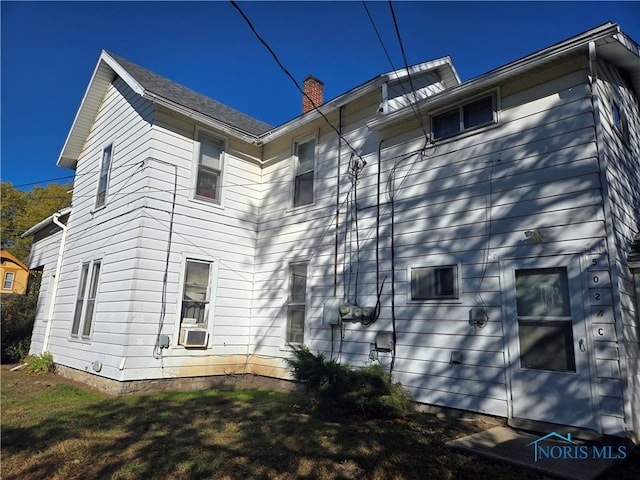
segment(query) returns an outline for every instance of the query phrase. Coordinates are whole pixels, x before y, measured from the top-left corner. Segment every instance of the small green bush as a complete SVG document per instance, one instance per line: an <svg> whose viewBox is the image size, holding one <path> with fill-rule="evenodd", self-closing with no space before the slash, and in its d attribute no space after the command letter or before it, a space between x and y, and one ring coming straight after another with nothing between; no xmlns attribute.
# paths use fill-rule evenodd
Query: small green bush
<svg viewBox="0 0 640 480"><path fill-rule="evenodd" d="M413 410L413 401L410 393L398 383L393 383L391 374L380 365L373 365L354 370L348 365L342 365L333 360L326 360L322 352L315 355L305 346L293 346L294 357L287 360L289 366L295 379L305 385L307 391L318 403L318 408L344 411L354 413L361 413L366 416L387 418L404 417Z"/></svg>
<svg viewBox="0 0 640 480"><path fill-rule="evenodd" d="M1 307L1 363L15 363L19 361L28 354L36 311L38 297L36 292L32 294L24 295L12 294L3 296Z"/></svg>
<svg viewBox="0 0 640 480"><path fill-rule="evenodd" d="M51 373L55 371L55 366L52 354L48 352L44 352L40 355L30 355L25 358L25 362L26 364L25 368L27 372L38 375L40 374Z"/></svg>

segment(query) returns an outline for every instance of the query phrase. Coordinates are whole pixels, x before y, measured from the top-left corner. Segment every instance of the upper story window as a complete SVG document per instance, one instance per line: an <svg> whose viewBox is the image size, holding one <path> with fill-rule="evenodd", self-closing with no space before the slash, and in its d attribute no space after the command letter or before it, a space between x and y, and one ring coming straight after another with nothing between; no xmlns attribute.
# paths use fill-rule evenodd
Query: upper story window
<svg viewBox="0 0 640 480"><path fill-rule="evenodd" d="M199 148L198 149L198 162L195 184L195 197L215 203L221 204L221 194L224 148L224 141L201 131L198 135Z"/></svg>
<svg viewBox="0 0 640 480"><path fill-rule="evenodd" d="M458 269L457 265L447 265L443 266L411 268L411 300L432 300L455 299L459 298L458 283Z"/></svg>
<svg viewBox="0 0 640 480"><path fill-rule="evenodd" d="M294 187L293 206L296 207L313 203L314 199L314 180L315 158L315 151L316 143L315 138L313 139L295 143L294 160L294 166L295 172Z"/></svg>
<svg viewBox="0 0 640 480"><path fill-rule="evenodd" d="M100 270L101 270L101 260L96 260L92 262L87 262L82 265L80 280L72 326L71 335L75 337L80 336L87 338L90 336L98 290Z"/></svg>
<svg viewBox="0 0 640 480"><path fill-rule="evenodd" d="M113 150L113 144L106 146L103 150L101 166L95 205L96 208L101 207L105 204L109 181Z"/></svg>
<svg viewBox="0 0 640 480"><path fill-rule="evenodd" d="M457 107L432 116L431 121L431 126L434 139L444 138L461 133L465 131L487 125L496 122L496 114L495 95L492 94L461 105Z"/></svg>
<svg viewBox="0 0 640 480"><path fill-rule="evenodd" d="M625 142L629 142L629 135L628 124L627 119L623 112L620 108L617 103L614 102L612 108L612 113L614 126L619 134Z"/></svg>

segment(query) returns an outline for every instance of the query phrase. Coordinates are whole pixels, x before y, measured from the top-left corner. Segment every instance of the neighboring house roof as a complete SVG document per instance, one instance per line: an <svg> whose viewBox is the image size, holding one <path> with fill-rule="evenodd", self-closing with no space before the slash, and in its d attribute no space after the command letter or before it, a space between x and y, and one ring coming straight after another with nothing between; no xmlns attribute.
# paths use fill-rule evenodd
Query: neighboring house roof
<svg viewBox="0 0 640 480"><path fill-rule="evenodd" d="M28 267L9 252L6 250L2 250L0 253L0 257L2 261L8 260L15 264L22 269L26 271L28 271Z"/></svg>

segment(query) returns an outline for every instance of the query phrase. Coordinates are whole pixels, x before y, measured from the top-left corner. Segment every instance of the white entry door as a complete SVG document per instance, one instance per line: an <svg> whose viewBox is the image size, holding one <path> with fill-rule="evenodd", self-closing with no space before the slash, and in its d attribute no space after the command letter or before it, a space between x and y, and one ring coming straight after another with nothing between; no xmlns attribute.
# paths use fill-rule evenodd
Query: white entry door
<svg viewBox="0 0 640 480"><path fill-rule="evenodd" d="M594 428L594 420L589 365L579 258L560 256L509 260L501 263L505 285L505 307L511 381L512 417L589 428Z"/></svg>

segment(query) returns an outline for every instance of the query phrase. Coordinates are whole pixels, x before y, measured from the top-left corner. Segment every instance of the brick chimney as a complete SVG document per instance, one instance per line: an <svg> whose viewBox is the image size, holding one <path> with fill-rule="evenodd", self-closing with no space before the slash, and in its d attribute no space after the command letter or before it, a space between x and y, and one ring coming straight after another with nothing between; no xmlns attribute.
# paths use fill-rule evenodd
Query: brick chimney
<svg viewBox="0 0 640 480"><path fill-rule="evenodd" d="M314 105L318 107L323 104L323 97L324 83L313 76L307 76L303 82L303 90L306 95L303 95L302 104L302 114L306 113L314 109Z"/></svg>

